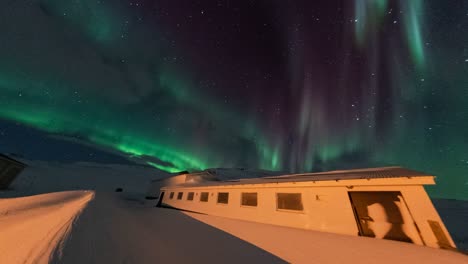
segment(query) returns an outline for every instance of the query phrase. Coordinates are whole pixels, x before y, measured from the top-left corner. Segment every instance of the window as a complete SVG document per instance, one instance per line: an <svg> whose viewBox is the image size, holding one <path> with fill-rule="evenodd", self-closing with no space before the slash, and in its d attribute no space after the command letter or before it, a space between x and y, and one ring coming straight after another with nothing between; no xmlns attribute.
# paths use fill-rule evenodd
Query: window
<svg viewBox="0 0 468 264"><path fill-rule="evenodd" d="M183 192L178 192L177 199L180 200L181 200L183 196Z"/></svg>
<svg viewBox="0 0 468 264"><path fill-rule="evenodd" d="M219 192L218 195L217 199L217 203L228 204L229 197L229 193L227 192Z"/></svg>
<svg viewBox="0 0 468 264"><path fill-rule="evenodd" d="M294 210L298 211L302 211L303 207L301 193L277 193L277 209Z"/></svg>
<svg viewBox="0 0 468 264"><path fill-rule="evenodd" d="M194 192L189 192L187 196L187 200L188 200L192 201L194 198Z"/></svg>
<svg viewBox="0 0 468 264"><path fill-rule="evenodd" d="M208 192L201 192L200 199L201 202L208 202L209 194Z"/></svg>
<svg viewBox="0 0 468 264"><path fill-rule="evenodd" d="M241 198L241 205L246 206L257 206L257 193L255 192L245 192L247 193L242 193Z"/></svg>
<svg viewBox="0 0 468 264"><path fill-rule="evenodd" d="M170 195L170 197L168 198L173 199L174 195L174 192L171 192Z"/></svg>

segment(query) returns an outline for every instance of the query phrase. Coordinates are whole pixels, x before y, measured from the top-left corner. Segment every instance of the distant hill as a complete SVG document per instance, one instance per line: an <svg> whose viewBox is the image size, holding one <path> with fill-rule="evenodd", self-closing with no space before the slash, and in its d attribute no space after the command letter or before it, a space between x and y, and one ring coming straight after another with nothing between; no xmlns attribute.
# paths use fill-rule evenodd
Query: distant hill
<svg viewBox="0 0 468 264"><path fill-rule="evenodd" d="M105 164L85 162L71 163L64 163L24 160L20 160L28 165L28 166L15 180L11 185L9 191L5 192L0 192L0 197L5 196L29 195L59 191L74 190L86 190L113 191L117 188L121 188L125 191L144 193L148 187L150 181L157 178L163 178L169 176L170 174L148 166L112 164Z"/></svg>

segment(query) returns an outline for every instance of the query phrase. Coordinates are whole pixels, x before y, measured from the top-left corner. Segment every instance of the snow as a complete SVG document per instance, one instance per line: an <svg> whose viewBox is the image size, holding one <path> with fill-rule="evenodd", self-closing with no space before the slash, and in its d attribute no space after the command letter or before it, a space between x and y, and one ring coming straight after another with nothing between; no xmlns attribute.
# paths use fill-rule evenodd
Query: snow
<svg viewBox="0 0 468 264"><path fill-rule="evenodd" d="M277 256L290 263L320 263L324 264L331 263L380 263L384 264L407 263L423 263L427 264L454 263L468 263L468 257L462 253L420 246L408 243L363 237L358 237L290 228L231 219L186 212L186 214L202 222L210 225L251 243Z"/></svg>
<svg viewBox="0 0 468 264"><path fill-rule="evenodd" d="M231 263L250 262L261 263L385 263L468 263L468 257L460 253L393 241L309 231L179 211L165 208L156 208L150 203L146 203L140 195L120 193L97 192L71 228L72 218L76 218L83 205L92 197L93 193L75 191L1 200L0 233L1 263L48 263L49 258L44 256L51 256L50 263L210 263L214 262ZM17 216L14 220L7 221L11 215ZM32 230L41 231L31 237ZM5 215L6 206L12 212ZM61 211L70 212L66 217ZM34 240L35 244L27 241ZM19 199L17 203L12 201Z"/></svg>
<svg viewBox="0 0 468 264"><path fill-rule="evenodd" d="M59 254L61 244L71 231L72 224L86 205L93 197L93 192L83 191L72 191L68 192L64 192L17 198L0 199L0 263L47 263L53 251L55 251Z"/></svg>
<svg viewBox="0 0 468 264"><path fill-rule="evenodd" d="M176 210L156 208L133 198L129 199L125 194L97 192L96 197L80 217L63 249L62 257L56 256L51 263L196 263L240 263L245 262L270 263L284 263L281 259L255 246L185 215L181 212Z"/></svg>
<svg viewBox="0 0 468 264"><path fill-rule="evenodd" d="M0 263L175 263L240 263L244 262L265 263L393 263L468 263L468 257L458 252L429 248L401 242L310 231L172 210L154 207L156 200L144 200L146 188L152 179L164 178L170 175L147 167L123 165L106 165L89 163L55 164L29 160L30 167L13 183L13 190L0 192L0 197L17 197L0 199ZM466 202L442 201L436 200L435 204L458 246L466 244ZM118 187L123 187L124 193L113 192ZM95 191L84 191L78 189L91 189ZM39 195L20 197L33 194Z"/></svg>

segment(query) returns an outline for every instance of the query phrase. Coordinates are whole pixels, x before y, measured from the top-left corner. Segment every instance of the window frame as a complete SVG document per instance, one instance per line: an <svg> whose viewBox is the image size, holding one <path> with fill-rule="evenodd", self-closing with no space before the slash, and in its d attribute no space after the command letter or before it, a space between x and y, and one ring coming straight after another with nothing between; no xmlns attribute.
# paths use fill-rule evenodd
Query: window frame
<svg viewBox="0 0 468 264"><path fill-rule="evenodd" d="M176 193L172 191L171 193L170 191L169 198L170 199L172 199L170 200L174 199L174 193Z"/></svg>
<svg viewBox="0 0 468 264"><path fill-rule="evenodd" d="M254 208L258 207L258 192L241 192L240 201L241 208L242 207L250 208ZM251 205L243 204L243 195L246 194L255 194L256 196L256 205Z"/></svg>
<svg viewBox="0 0 468 264"><path fill-rule="evenodd" d="M305 213L305 209L303 199L303 193L301 192L277 192L275 193L276 203L276 210L279 211L284 212L301 213ZM300 204L302 209L298 210L297 209L279 208L279 195L282 194L299 194L300 200Z"/></svg>
<svg viewBox="0 0 468 264"><path fill-rule="evenodd" d="M224 205L228 205L229 203L229 192L218 192L217 195L217 204ZM226 202L221 202L219 201L220 195L221 194L227 194L227 198Z"/></svg>
<svg viewBox="0 0 468 264"><path fill-rule="evenodd" d="M209 192L200 192L200 195L199 202L208 202L209 200ZM202 200L205 193L206 195L206 201L204 200Z"/></svg>
<svg viewBox="0 0 468 264"><path fill-rule="evenodd" d="M188 192L187 197L187 199L185 200L189 201L193 201L194 200L194 196L195 196L194 192Z"/></svg>
<svg viewBox="0 0 468 264"><path fill-rule="evenodd" d="M183 196L184 192L178 192L177 195L177 200L182 200L183 198Z"/></svg>

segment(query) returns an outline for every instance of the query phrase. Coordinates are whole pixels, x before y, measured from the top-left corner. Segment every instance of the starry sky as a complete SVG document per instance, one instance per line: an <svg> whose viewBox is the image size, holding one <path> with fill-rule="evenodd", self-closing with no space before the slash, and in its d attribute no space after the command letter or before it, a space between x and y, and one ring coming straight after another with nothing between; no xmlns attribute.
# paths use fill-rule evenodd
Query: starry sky
<svg viewBox="0 0 468 264"><path fill-rule="evenodd" d="M241 167L290 172L299 172L395 165L423 171L437 176L437 186L428 188L430 196L468 200L468 1L410 0L285 1L275 0L18 0L0 0L0 152L17 154L32 159L64 162L89 161L102 163L143 164L170 172L218 167Z"/></svg>

